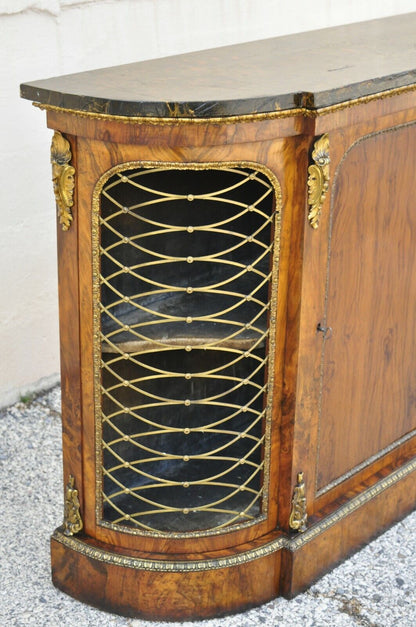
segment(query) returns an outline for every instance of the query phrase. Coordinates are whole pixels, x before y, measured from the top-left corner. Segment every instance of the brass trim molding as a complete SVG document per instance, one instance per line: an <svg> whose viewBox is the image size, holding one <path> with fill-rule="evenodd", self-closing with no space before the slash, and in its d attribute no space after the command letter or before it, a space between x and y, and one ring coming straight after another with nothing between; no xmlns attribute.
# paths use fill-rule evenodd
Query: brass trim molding
<svg viewBox="0 0 416 627"><path fill-rule="evenodd" d="M248 527L260 524L266 520L268 511L270 470L271 420L272 415L275 344L275 333L277 302L277 295L280 249L280 239L282 204L282 197L280 184L274 173L266 166L250 161L232 161L197 163L188 162L132 161L118 164L101 175L94 189L92 201L92 246L93 268L93 343L94 381L96 469L96 525L124 534L171 539L203 537L230 533ZM269 180L273 188L276 206L275 211L273 249L273 265L271 283L270 312L268 353L269 357L265 420L263 489L262 498L262 509L258 516L252 521L234 524L220 529L205 530L179 533L175 532L149 531L113 523L102 520L103 499L102 456L101 370L100 275L100 215L101 193L107 181L116 173L135 168L152 168L161 167L179 170L204 170L233 167L254 169L264 174Z"/></svg>
<svg viewBox="0 0 416 627"><path fill-rule="evenodd" d="M325 199L329 184L329 166L330 162L329 147L329 139L328 134L324 134L320 138L316 140L312 154L312 160L315 162L308 167L308 203L310 207L308 215L309 222L312 228L317 229L319 225L319 221L323 204Z"/></svg>
<svg viewBox="0 0 416 627"><path fill-rule="evenodd" d="M57 529L51 537L65 546L95 560L106 563L138 570L165 572L191 572L212 570L237 566L263 557L271 554L284 547L286 542L285 538L281 537L261 547L237 554L221 558L192 561L154 560L125 556L101 549L93 547L75 538L69 538L62 533L61 529Z"/></svg>
<svg viewBox="0 0 416 627"><path fill-rule="evenodd" d="M295 537L290 542L290 550L296 550L322 533L332 526L370 501L392 486L412 473L416 471L416 457L385 478L352 499L333 513L318 523L312 526L304 533Z"/></svg>
<svg viewBox="0 0 416 627"><path fill-rule="evenodd" d="M70 474L66 489L64 511L63 534L66 536L72 536L82 530L83 524L80 512L80 503L78 497L78 491L75 487L75 482L74 477Z"/></svg>
<svg viewBox="0 0 416 627"><path fill-rule="evenodd" d="M286 109L269 112L214 117L206 118L184 117L167 117L145 116L123 116L119 115L69 109L53 105L44 104L33 102L33 106L42 110L63 113L83 118L90 118L107 121L114 121L126 124L174 125L183 124L232 124L265 120L279 118L288 118L302 115L305 117L315 117L314 111L303 108ZM172 109L173 113L176 109Z"/></svg>
<svg viewBox="0 0 416 627"><path fill-rule="evenodd" d="M299 472L297 476L297 482L293 492L292 503L292 507L289 519L289 527L293 530L297 531L301 533L305 532L307 528L307 512L306 508L305 485L302 472Z"/></svg>
<svg viewBox="0 0 416 627"><path fill-rule="evenodd" d="M73 218L70 208L74 205L73 195L75 184L74 178L75 176L75 168L70 163L72 156L69 142L59 131L55 131L52 139L51 150L52 176L54 190L58 211L58 218L63 230L66 231L70 228Z"/></svg>
<svg viewBox="0 0 416 627"><path fill-rule="evenodd" d="M223 558L190 561L156 560L135 558L130 556L125 556L91 546L76 538L65 536L61 527L55 531L52 538L68 548L88 557L104 563L140 570L164 572L184 572L212 570L237 566L269 555L281 549L286 549L292 552L296 551L347 516L355 511L407 476L416 471L416 460L415 458L390 475L348 502L331 515L311 527L307 531L292 538L280 537L257 548Z"/></svg>
<svg viewBox="0 0 416 627"><path fill-rule="evenodd" d="M338 477L316 492L316 497L321 496L331 490L338 485L350 478L382 457L408 441L409 440L416 436L416 428L404 436L396 440L391 444L381 450L377 453L368 458L363 462L357 465L349 471Z"/></svg>
<svg viewBox="0 0 416 627"><path fill-rule="evenodd" d="M256 113L231 116L221 116L209 118L181 117L125 116L76 110L52 105L33 102L32 105L42 110L59 112L80 117L120 122L127 124L175 125L182 124L231 124L281 118L287 118L301 116L308 118L315 118L362 104L366 104L375 100L380 100L416 90L416 83L360 97L318 109L309 109L305 107L301 107L290 109L284 109L262 113ZM174 107L171 112L176 112Z"/></svg>

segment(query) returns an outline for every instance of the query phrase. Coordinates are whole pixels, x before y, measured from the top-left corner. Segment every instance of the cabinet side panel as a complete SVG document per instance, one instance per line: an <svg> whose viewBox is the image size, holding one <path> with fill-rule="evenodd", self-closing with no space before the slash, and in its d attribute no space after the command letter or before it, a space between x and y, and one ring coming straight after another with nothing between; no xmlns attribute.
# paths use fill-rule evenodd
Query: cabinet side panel
<svg viewBox="0 0 416 627"><path fill-rule="evenodd" d="M416 354L414 349L416 340L416 213L415 209L416 183L414 172L416 160L416 127L413 123L364 137L351 147L342 161L334 180L327 288L327 323L333 330L332 337L326 341L323 357L323 379L321 397L318 472L318 490L324 487L376 458L388 448L400 443L416 429Z"/></svg>
<svg viewBox="0 0 416 627"><path fill-rule="evenodd" d="M76 187L74 191L74 204L71 209L72 215L72 221L68 229L64 230L58 216L57 227L58 261L58 280L60 323L60 350L62 407L63 474L64 485L66 485L70 476L74 477L81 504L83 503L82 466L82 448L81 425L82 421L81 400L79 296L78 237L79 220L78 209L78 164L77 137L67 135L66 140L70 142L71 150L71 166L75 167L75 177Z"/></svg>

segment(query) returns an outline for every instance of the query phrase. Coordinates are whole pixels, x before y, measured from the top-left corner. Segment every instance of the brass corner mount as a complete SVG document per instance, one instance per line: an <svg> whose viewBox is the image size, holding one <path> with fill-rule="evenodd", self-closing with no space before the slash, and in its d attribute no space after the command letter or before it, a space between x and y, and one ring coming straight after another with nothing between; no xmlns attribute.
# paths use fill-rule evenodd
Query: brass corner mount
<svg viewBox="0 0 416 627"><path fill-rule="evenodd" d="M63 532L66 536L72 536L82 530L83 524L80 512L80 504L78 496L78 491L75 487L75 482L74 477L70 474L66 488L65 496Z"/></svg>
<svg viewBox="0 0 416 627"><path fill-rule="evenodd" d="M308 171L308 198L309 210L308 217L310 225L313 229L318 229L322 207L329 185L329 166L330 162L329 147L329 139L328 134L324 134L320 138L316 140L312 154L312 159L314 163L309 166Z"/></svg>
<svg viewBox="0 0 416 627"><path fill-rule="evenodd" d="M307 527L307 515L306 506L305 485L303 477L303 472L299 472L297 475L297 482L293 492L292 503L292 507L289 519L289 528L300 533L306 531Z"/></svg>
<svg viewBox="0 0 416 627"><path fill-rule="evenodd" d="M58 208L58 218L63 230L66 231L70 228L73 218L70 208L74 205L73 194L75 183L75 168L70 163L72 156L69 142L59 131L55 131L52 139L51 150L52 176L55 196Z"/></svg>

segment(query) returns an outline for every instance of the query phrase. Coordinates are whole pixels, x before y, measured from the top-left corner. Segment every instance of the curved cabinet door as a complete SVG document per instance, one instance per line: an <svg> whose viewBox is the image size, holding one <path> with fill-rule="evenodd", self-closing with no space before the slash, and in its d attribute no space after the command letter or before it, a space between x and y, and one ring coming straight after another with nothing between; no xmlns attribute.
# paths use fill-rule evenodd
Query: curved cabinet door
<svg viewBox="0 0 416 627"><path fill-rule="evenodd" d="M101 177L94 195L96 282L94 287L96 423L99 525L122 535L177 539L216 535L253 527L267 520L270 459L272 385L273 369L270 365L270 338L275 333L270 314L275 308L277 277L275 228L279 226L278 183L268 169L254 163L145 163L137 161L117 165Z"/></svg>

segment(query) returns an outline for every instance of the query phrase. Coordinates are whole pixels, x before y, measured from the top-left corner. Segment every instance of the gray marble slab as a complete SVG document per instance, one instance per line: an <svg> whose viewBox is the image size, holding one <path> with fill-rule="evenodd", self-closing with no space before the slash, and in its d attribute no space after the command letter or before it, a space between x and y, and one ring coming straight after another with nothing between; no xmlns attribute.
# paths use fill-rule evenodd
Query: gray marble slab
<svg viewBox="0 0 416 627"><path fill-rule="evenodd" d="M205 118L269 112L300 107L312 109L324 107L387 90L416 83L416 13L392 17L197 52L24 83L21 87L21 97L40 103L75 110L126 116L190 117Z"/></svg>

